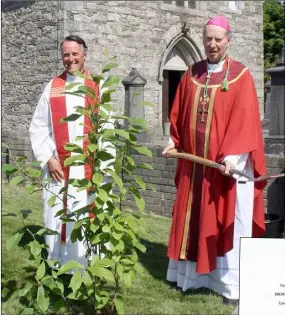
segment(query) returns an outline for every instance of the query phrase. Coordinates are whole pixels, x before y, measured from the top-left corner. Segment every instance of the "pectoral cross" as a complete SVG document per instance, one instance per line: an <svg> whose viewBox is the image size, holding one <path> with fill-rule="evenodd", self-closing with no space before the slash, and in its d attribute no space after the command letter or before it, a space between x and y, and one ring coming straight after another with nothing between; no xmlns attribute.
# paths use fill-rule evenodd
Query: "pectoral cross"
<svg viewBox="0 0 285 315"><path fill-rule="evenodd" d="M201 95L200 100L201 105L202 103L202 107L198 109L198 111L201 115L201 120L199 121L203 123L205 122L204 115L206 113L208 113L208 111L205 107L205 105L209 102L209 98L208 96L206 97L202 97Z"/></svg>

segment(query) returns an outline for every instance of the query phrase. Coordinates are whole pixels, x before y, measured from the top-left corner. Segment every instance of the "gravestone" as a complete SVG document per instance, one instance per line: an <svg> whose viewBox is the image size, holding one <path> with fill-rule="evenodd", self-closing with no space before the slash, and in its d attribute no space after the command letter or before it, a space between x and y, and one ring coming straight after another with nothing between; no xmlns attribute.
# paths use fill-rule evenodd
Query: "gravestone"
<svg viewBox="0 0 285 315"><path fill-rule="evenodd" d="M132 68L128 76L122 80L122 84L124 85L125 89L125 104L124 109L125 115L131 118L141 118L145 119L145 106L143 105L144 97L144 87L147 81L144 77L142 77L136 68ZM145 132L144 132L136 136L139 142L147 142L150 140L150 136Z"/></svg>
<svg viewBox="0 0 285 315"><path fill-rule="evenodd" d="M125 112L126 116L130 117L145 118L145 114L144 107L141 103L144 99L144 87L147 82L148 81L141 76L136 68L132 68L131 72L129 74L126 78L122 80L122 84L124 85L125 89Z"/></svg>

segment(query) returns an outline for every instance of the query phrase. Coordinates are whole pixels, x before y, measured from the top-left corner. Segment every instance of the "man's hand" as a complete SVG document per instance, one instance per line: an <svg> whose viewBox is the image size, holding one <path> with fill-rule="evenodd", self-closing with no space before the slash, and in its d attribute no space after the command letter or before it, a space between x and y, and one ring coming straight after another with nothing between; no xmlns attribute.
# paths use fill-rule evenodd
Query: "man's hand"
<svg viewBox="0 0 285 315"><path fill-rule="evenodd" d="M49 170L50 175L55 181L59 182L64 179L64 177L63 173L62 168L59 161L53 157L49 159L47 163L48 167L48 172Z"/></svg>
<svg viewBox="0 0 285 315"><path fill-rule="evenodd" d="M232 162L226 160L225 159L224 164L220 169L220 171L223 175L227 176L231 176L230 171L230 170L234 168L234 166Z"/></svg>
<svg viewBox="0 0 285 315"><path fill-rule="evenodd" d="M173 143L168 144L164 149L163 148L162 155L167 156L167 152L173 149L175 149L175 144Z"/></svg>

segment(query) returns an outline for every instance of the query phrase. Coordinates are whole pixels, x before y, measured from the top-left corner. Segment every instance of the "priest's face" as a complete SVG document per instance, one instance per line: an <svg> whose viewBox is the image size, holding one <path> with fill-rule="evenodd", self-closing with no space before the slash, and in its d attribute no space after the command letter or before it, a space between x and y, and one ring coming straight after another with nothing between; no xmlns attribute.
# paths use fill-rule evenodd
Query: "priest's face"
<svg viewBox="0 0 285 315"><path fill-rule="evenodd" d="M84 67L85 55L84 48L76 42L74 41L64 41L62 45L61 49L63 64L66 70L69 74L73 74L76 70L77 71L83 72Z"/></svg>
<svg viewBox="0 0 285 315"><path fill-rule="evenodd" d="M211 63L218 63L224 56L225 55L230 42L230 39L228 35L226 30L218 26L214 25L207 25L204 31L203 42L206 56Z"/></svg>

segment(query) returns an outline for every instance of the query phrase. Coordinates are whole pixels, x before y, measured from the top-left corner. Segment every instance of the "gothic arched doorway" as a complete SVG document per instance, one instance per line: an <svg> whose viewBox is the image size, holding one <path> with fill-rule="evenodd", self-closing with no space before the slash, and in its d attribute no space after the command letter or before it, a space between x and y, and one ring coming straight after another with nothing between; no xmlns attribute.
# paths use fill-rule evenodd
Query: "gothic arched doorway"
<svg viewBox="0 0 285 315"><path fill-rule="evenodd" d="M162 86L161 109L161 119L162 127L169 119L171 110L177 88L181 78L190 65L202 59L202 55L196 45L187 37L181 32L177 37L173 39L165 51L161 63L159 77Z"/></svg>

